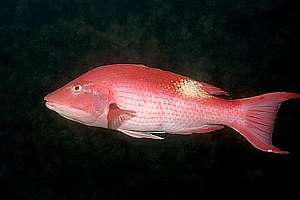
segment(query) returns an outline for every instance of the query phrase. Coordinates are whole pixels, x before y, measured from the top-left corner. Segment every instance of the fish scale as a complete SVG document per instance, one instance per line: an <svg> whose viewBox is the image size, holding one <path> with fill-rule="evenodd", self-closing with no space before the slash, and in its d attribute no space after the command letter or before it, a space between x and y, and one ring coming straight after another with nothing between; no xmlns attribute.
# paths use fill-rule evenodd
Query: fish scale
<svg viewBox="0 0 300 200"><path fill-rule="evenodd" d="M199 127L208 121L205 119L215 119L214 123L218 123L218 115L216 112L210 111L203 106L195 106L199 104L187 99L181 99L180 95L172 97L163 93L155 94L155 91L149 91L141 93L135 91L143 91L140 89L134 90L130 87L126 87L126 85L118 85L114 91L115 95L115 99L120 108L128 110L133 110L137 112L137 116L122 124L121 128L132 130L144 131L145 130L156 130L169 132L173 133L179 130L190 127ZM208 113L204 117L202 113ZM140 102L142 102L142 106L140 106ZM194 101L200 101L195 99Z"/></svg>

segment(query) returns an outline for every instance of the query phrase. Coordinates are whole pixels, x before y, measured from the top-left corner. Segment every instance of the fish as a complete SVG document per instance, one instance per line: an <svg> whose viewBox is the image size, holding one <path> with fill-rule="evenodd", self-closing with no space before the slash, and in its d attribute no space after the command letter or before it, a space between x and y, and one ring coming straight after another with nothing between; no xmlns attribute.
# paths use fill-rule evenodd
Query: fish
<svg viewBox="0 0 300 200"><path fill-rule="evenodd" d="M140 64L111 64L94 68L44 97L46 107L56 112L63 117L89 126L99 127L116 130L135 138L164 139L161 135L166 133L171 134L187 135L208 133L223 129L226 125L242 135L254 147L265 152L269 152L287 155L288 151L281 150L272 144L272 135L276 114L282 102L294 98L299 98L300 94L287 92L274 92L246 98L236 99L224 98L230 94L218 87L179 74L154 67L150 67Z"/></svg>

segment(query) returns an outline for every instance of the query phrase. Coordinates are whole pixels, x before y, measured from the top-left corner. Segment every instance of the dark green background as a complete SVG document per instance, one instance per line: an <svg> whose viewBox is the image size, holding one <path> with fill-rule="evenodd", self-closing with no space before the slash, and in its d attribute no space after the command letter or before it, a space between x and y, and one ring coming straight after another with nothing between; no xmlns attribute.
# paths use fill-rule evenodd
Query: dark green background
<svg viewBox="0 0 300 200"><path fill-rule="evenodd" d="M168 135L164 141L140 140L130 138L116 131L88 127L65 119L45 108L42 97L95 66L114 63L141 63L162 68L213 84L231 92L233 98L248 97L268 92L283 91L300 92L299 69L300 0L262 0L258 1L244 0L177 0L127 1L115 0L106 1L88 0L0 0L0 73L1 77L0 94L0 185L0 198L9 199L122 199L138 197L142 199L175 199L208 198L218 195L241 198L252 194L257 200L261 194L270 195L284 194L286 199L290 199L292 195L299 194L299 139L300 102L294 99L283 104L277 116L273 142L282 149L290 151L290 155L279 155L264 153L255 149L241 136L231 129L227 128L210 134L188 136Z"/></svg>

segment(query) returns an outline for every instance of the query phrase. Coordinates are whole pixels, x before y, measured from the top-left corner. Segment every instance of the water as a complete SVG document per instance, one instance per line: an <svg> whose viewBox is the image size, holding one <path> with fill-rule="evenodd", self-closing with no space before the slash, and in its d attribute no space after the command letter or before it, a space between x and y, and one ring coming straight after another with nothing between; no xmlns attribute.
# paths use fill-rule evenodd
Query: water
<svg viewBox="0 0 300 200"><path fill-rule="evenodd" d="M260 152L252 147L247 141L229 127L209 134L187 136L168 135L164 141L138 140L126 136L116 131L88 127L65 119L45 108L42 98L48 93L61 86L95 66L114 63L141 63L173 71L220 87L231 93L231 98L241 98L276 91L299 92L298 54L299 50L299 1L263 0L258 2L242 1L165 1L161 0L145 1L85 1L79 0L29 1L14 1L2 0L0 4L0 71L1 79L0 178L2 194L21 199L123 199L131 197L176 199L182 197L187 198L196 195L197 199L207 195L214 196L220 194L224 196L239 193L246 195L261 193L275 195L282 194L289 196L296 194L299 156L298 131L300 103L296 100L285 102L278 113L274 132L273 143L284 150L289 150L291 154L282 156Z"/></svg>

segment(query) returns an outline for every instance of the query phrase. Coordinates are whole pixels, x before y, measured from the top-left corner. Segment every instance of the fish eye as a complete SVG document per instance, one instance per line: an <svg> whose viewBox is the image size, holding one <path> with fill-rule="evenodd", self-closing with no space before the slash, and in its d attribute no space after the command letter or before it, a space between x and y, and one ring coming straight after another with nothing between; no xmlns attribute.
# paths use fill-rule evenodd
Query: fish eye
<svg viewBox="0 0 300 200"><path fill-rule="evenodd" d="M72 87L72 89L74 92L78 92L81 91L82 88L81 85L76 85Z"/></svg>

